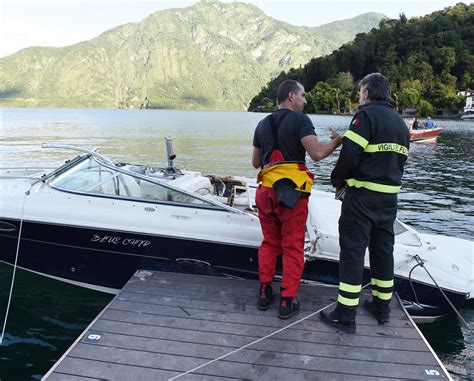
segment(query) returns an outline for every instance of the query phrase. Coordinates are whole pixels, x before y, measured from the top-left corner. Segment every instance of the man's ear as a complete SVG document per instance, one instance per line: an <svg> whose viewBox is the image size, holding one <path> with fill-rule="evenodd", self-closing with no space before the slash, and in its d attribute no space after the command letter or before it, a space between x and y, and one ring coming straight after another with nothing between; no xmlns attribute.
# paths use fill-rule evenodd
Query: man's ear
<svg viewBox="0 0 474 381"><path fill-rule="evenodd" d="M366 88L364 91L364 96L367 101L369 98L368 91Z"/></svg>

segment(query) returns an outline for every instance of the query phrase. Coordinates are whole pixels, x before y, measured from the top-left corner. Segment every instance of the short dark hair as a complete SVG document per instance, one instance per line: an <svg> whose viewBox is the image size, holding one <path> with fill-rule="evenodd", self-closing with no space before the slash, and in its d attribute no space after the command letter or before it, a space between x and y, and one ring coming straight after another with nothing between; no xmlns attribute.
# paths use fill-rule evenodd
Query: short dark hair
<svg viewBox="0 0 474 381"><path fill-rule="evenodd" d="M298 81L294 80L284 80L279 86L277 92L277 104L280 104L286 100L287 100L290 92L296 92L300 90L299 86L302 86Z"/></svg>
<svg viewBox="0 0 474 381"><path fill-rule="evenodd" d="M367 75L360 81L359 86L360 88L364 87L368 92L368 97L370 101L383 100L389 100L391 95L391 90L390 83L386 77L380 73L372 73Z"/></svg>

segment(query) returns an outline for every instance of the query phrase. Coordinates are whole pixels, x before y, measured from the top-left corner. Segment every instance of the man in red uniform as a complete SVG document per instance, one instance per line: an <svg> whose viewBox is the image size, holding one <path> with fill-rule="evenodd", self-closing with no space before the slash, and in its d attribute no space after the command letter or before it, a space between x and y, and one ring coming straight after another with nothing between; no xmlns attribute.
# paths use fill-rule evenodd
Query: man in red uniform
<svg viewBox="0 0 474 381"><path fill-rule="evenodd" d="M259 252L259 276L261 284L258 308L262 310L268 309L275 297L271 284L275 275L277 258L281 253L283 265L279 314L280 319L286 319L298 312L301 304L295 300L304 266L304 250L305 228L308 211L308 200L313 182L313 176L308 170L305 164L306 151L313 160L318 161L330 155L342 142L342 138L335 132L331 131L331 141L324 143L319 142L310 118L301 112L306 103L304 87L298 81L288 80L281 83L277 91L278 110L264 118L258 125L254 134L252 163L255 168L263 168L258 175L259 186L256 195L256 202L263 234L263 239Z"/></svg>

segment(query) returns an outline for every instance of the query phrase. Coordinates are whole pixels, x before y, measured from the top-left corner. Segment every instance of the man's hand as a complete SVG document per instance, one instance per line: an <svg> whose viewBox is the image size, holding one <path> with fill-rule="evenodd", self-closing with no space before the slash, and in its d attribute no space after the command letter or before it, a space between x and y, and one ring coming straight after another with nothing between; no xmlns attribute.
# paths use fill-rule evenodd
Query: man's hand
<svg viewBox="0 0 474 381"><path fill-rule="evenodd" d="M338 147L341 143L342 145L342 138L339 133L337 133L334 129L330 128L329 129L331 134L330 135L331 140L336 140Z"/></svg>
<svg viewBox="0 0 474 381"><path fill-rule="evenodd" d="M319 161L325 158L331 154L342 142L342 137L335 131L331 130L331 140L328 142L320 143L318 137L314 135L309 135L302 138L301 142L303 146L308 153L311 158L315 161Z"/></svg>

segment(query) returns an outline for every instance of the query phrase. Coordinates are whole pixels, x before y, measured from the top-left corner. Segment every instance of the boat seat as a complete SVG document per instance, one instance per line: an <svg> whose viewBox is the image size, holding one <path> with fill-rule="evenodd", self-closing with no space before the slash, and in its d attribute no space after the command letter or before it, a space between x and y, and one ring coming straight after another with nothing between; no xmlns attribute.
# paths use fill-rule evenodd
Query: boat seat
<svg viewBox="0 0 474 381"><path fill-rule="evenodd" d="M168 194L168 189L152 183L145 181L141 181L140 186L140 197L146 199L162 201L166 201L169 199Z"/></svg>
<svg viewBox="0 0 474 381"><path fill-rule="evenodd" d="M140 185L141 193L141 197L147 199L163 201L170 201L188 203L201 203L201 201L197 200L191 196L181 192L172 190L158 185L142 181ZM213 188L208 178L199 176L184 176L169 182L169 184L179 188L182 188L189 192L195 193L202 196L212 194Z"/></svg>
<svg viewBox="0 0 474 381"><path fill-rule="evenodd" d="M117 194L116 183L116 179L105 182L99 186L93 186L89 191L94 193L114 195L118 195L126 197L141 198L140 186L131 176L123 175L119 175L118 178L119 189Z"/></svg>
<svg viewBox="0 0 474 381"><path fill-rule="evenodd" d="M133 177L125 175L119 177L120 179L120 193L121 195L130 197L139 198L141 197L141 187Z"/></svg>

